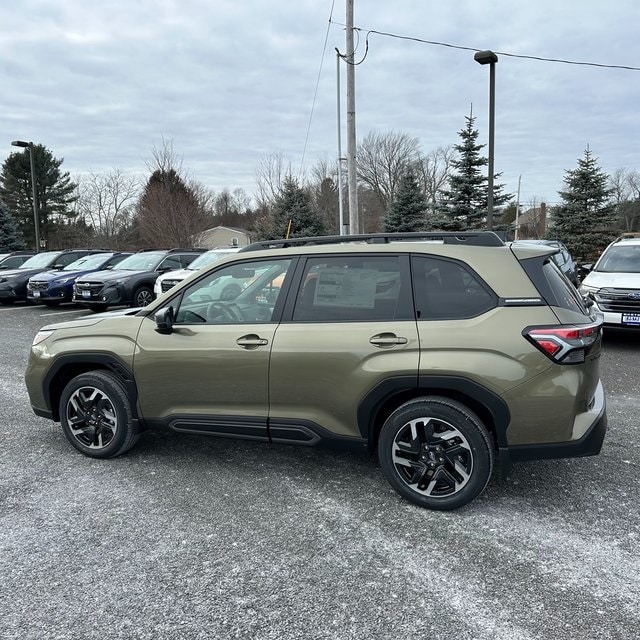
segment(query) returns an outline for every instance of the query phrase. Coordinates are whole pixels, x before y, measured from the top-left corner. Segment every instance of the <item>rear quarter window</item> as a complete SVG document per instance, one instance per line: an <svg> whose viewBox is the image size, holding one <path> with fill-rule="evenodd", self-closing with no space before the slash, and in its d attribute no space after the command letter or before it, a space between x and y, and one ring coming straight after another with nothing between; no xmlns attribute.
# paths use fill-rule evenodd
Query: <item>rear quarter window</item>
<svg viewBox="0 0 640 640"><path fill-rule="evenodd" d="M482 314L497 306L497 297L489 287L466 265L456 261L433 257L416 256L412 257L412 269L415 306L418 320L462 319L474 317Z"/></svg>

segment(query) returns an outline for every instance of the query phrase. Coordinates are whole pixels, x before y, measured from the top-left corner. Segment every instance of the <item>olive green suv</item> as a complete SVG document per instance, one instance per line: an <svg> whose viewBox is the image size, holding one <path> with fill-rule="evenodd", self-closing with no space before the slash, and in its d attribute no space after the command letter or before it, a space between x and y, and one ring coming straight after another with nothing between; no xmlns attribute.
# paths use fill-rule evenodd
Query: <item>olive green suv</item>
<svg viewBox="0 0 640 640"><path fill-rule="evenodd" d="M143 309L112 312L43 327L34 340L25 377L34 413L60 422L65 436L74 447L90 457L111 458L131 449L145 429L157 428L180 432L312 446L322 444L377 452L383 473L396 491L414 504L435 509L452 509L468 503L483 491L496 465L507 476L513 461L593 455L599 453L606 430L605 397L599 375L603 319L588 307L551 258L554 247L506 245L492 232L387 234L311 238L260 242L193 274ZM221 278L245 283L234 300L219 299Z"/></svg>

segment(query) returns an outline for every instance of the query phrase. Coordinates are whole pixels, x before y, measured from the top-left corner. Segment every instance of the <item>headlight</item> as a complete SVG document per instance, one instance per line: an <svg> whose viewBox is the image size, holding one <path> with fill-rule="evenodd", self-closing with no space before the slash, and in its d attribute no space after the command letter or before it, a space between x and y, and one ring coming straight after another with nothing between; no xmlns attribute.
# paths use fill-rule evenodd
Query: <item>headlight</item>
<svg viewBox="0 0 640 640"><path fill-rule="evenodd" d="M50 330L46 331L39 331L35 336L32 343L32 346L35 346L42 342L52 335L54 331L53 330Z"/></svg>
<svg viewBox="0 0 640 640"><path fill-rule="evenodd" d="M586 295L591 294L589 293L594 293L600 290L600 287L596 287L584 284L581 284L578 290L581 294Z"/></svg>

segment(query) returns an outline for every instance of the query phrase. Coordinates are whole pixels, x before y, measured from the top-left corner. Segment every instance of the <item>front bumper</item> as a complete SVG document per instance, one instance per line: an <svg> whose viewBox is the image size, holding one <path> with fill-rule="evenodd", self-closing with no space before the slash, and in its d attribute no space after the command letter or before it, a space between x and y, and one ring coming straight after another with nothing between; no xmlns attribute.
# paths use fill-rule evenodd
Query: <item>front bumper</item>
<svg viewBox="0 0 640 640"><path fill-rule="evenodd" d="M89 290L85 289L79 290L76 288L73 293L73 301L80 304L89 304L112 305L123 304L127 302L123 285L106 285L98 290L93 289Z"/></svg>
<svg viewBox="0 0 640 640"><path fill-rule="evenodd" d="M0 300L7 301L14 301L20 299L15 292L10 286L6 285L0 285Z"/></svg>
<svg viewBox="0 0 640 640"><path fill-rule="evenodd" d="M27 290L27 299L35 303L55 301L56 302L70 302L72 299L72 292L63 287L57 287L44 290Z"/></svg>

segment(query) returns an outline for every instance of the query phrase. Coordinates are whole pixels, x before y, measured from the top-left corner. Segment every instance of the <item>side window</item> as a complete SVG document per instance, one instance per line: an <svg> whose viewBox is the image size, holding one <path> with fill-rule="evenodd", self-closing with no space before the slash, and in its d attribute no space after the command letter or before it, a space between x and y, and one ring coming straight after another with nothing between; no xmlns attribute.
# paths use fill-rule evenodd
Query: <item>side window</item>
<svg viewBox="0 0 640 640"><path fill-rule="evenodd" d="M282 300L280 295L291 262L288 258L279 260L255 260L227 265L209 273L186 289L181 297L175 317L176 324L234 324L264 322L272 322L278 303Z"/></svg>
<svg viewBox="0 0 640 640"><path fill-rule="evenodd" d="M59 264L65 267L86 254L71 253L67 253L59 256L57 260L56 259L56 264Z"/></svg>
<svg viewBox="0 0 640 640"><path fill-rule="evenodd" d="M183 254L179 256L179 257L181 264L181 268L185 268L193 262L200 254Z"/></svg>
<svg viewBox="0 0 640 640"><path fill-rule="evenodd" d="M181 267L179 256L175 255L171 255L164 258L156 270L173 270L180 269Z"/></svg>
<svg viewBox="0 0 640 640"><path fill-rule="evenodd" d="M412 315L407 283L402 283L400 258L396 256L332 256L334 257L311 258L307 260L293 312L293 321L312 322L341 322L407 319Z"/></svg>
<svg viewBox="0 0 640 640"><path fill-rule="evenodd" d="M459 262L440 258L421 256L413 256L412 267L414 282L414 293L417 316L421 320L458 319L474 317L483 313L496 306L497 299L494 293L465 265Z"/></svg>

